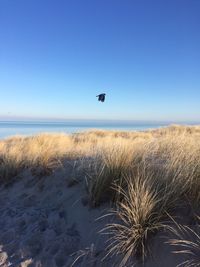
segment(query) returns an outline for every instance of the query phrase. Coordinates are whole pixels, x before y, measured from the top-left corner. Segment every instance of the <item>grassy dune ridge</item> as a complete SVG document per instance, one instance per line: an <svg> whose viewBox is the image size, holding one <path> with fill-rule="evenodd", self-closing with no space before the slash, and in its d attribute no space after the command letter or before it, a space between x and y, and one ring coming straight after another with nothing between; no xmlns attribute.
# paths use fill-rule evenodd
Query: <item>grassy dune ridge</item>
<svg viewBox="0 0 200 267"><path fill-rule="evenodd" d="M110 241L107 248L107 255L120 255L119 267L130 263L133 255L144 260L149 250L148 241L150 237L160 230L171 228L165 222L170 219L168 215L173 217L181 203L188 203L195 214L199 212L200 190L200 126L175 126L141 132L124 132L95 130L71 135L61 134L42 134L31 137L15 137L0 141L0 184L11 184L24 169L29 169L37 176L48 176L57 168L65 168L65 161L73 161L83 175L87 189L90 205L96 207L107 201L112 201L115 209L110 213L118 218L118 223L109 224L103 231L109 235ZM183 244L176 239L172 244Z"/></svg>

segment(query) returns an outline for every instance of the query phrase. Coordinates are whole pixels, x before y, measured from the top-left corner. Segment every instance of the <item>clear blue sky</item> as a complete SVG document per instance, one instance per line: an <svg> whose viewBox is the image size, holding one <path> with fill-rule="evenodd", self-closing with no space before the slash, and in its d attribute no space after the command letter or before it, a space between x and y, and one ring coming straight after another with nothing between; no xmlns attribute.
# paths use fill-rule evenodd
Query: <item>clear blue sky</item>
<svg viewBox="0 0 200 267"><path fill-rule="evenodd" d="M0 117L10 116L48 118L126 119L149 120L200 120L200 0L194 0L0 0ZM99 103L95 96L102 92L107 93L106 103Z"/></svg>

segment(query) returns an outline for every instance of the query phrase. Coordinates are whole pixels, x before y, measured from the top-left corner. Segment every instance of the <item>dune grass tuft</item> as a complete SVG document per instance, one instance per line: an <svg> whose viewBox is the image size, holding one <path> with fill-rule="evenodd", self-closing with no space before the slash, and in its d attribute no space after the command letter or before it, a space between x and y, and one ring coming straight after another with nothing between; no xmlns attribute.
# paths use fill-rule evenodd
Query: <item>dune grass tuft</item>
<svg viewBox="0 0 200 267"><path fill-rule="evenodd" d="M190 227L186 225L181 225L175 222L175 224L172 228L171 226L170 229L174 237L174 238L169 239L168 243L174 248L173 253L178 254L180 254L188 258L181 263L176 267L196 267L200 266L200 217L197 217L198 223L192 227Z"/></svg>
<svg viewBox="0 0 200 267"><path fill-rule="evenodd" d="M34 176L47 176L59 167L66 170L66 176L69 169L69 164L76 165L73 169L73 183L75 180L77 173L85 178L91 206L99 206L104 202L112 200L113 205L117 209L111 212L117 221L108 225L103 231L110 234L110 243L108 247L108 255L117 255L121 257L120 266L125 266L132 261L134 257L144 260L148 253L151 236L161 229L168 227L165 222L166 214L171 213L181 201L187 199L194 210L198 210L200 198L200 126L180 126L174 125L169 127L141 132L128 132L95 130L71 135L63 134L41 134L29 137L15 137L0 141L0 184L9 183L15 180L16 176L26 169L31 170ZM199 233L186 226L179 226L176 232L177 238L170 241L172 245L185 247L181 251L193 257L192 261L188 260L184 266L198 266L199 254ZM181 235L187 231L192 234L196 239L189 241Z"/></svg>
<svg viewBox="0 0 200 267"><path fill-rule="evenodd" d="M165 222L167 215L166 211L170 209L170 206L166 205L167 201L166 197L170 198L169 194L163 196L163 192L159 191L158 181L154 180L153 174L148 173L148 170L138 168L138 172L125 178L127 185L125 190L119 186L116 187L116 191L122 196L122 200L117 204L117 208L110 213L119 223L109 223L102 231L103 233L110 235L109 244L107 248L108 252L107 256L121 255L119 266L128 266L125 264L134 264L134 259L142 259L143 263L149 251L149 241L154 234L161 229L167 227ZM167 191L166 187L165 191Z"/></svg>
<svg viewBox="0 0 200 267"><path fill-rule="evenodd" d="M134 151L132 146L127 146L127 143L115 142L116 143L108 146L102 146L98 151L92 165L90 167L87 172L88 184L88 189L91 200L93 206L98 206L100 203L114 198L116 193L113 189L113 184L123 185L123 176L130 171L131 167L132 169L134 154L133 156L133 151Z"/></svg>
<svg viewBox="0 0 200 267"><path fill-rule="evenodd" d="M20 143L18 147L12 146L8 147L4 146L2 150L4 151L2 152L4 153L0 154L0 182L9 183L12 178L19 174L21 170L23 167L24 162L23 161L23 157L21 153L20 154L20 149L22 149L21 145Z"/></svg>

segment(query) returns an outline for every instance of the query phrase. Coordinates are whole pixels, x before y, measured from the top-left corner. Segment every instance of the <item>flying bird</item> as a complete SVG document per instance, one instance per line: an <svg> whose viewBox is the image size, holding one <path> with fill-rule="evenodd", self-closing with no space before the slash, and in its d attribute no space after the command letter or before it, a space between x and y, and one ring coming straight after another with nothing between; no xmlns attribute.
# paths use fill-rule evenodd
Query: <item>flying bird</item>
<svg viewBox="0 0 200 267"><path fill-rule="evenodd" d="M106 95L107 94L103 93L96 96L97 98L98 96L98 101L104 102L105 101L105 97Z"/></svg>

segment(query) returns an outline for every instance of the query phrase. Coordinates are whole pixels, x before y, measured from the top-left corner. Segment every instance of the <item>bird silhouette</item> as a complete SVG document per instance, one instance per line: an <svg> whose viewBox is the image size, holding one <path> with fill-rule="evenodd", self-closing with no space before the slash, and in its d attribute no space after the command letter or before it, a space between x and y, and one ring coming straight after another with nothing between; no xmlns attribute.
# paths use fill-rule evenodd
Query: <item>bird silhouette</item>
<svg viewBox="0 0 200 267"><path fill-rule="evenodd" d="M96 96L97 98L98 96L98 101L104 102L105 101L105 97L106 95L107 94L103 93Z"/></svg>

